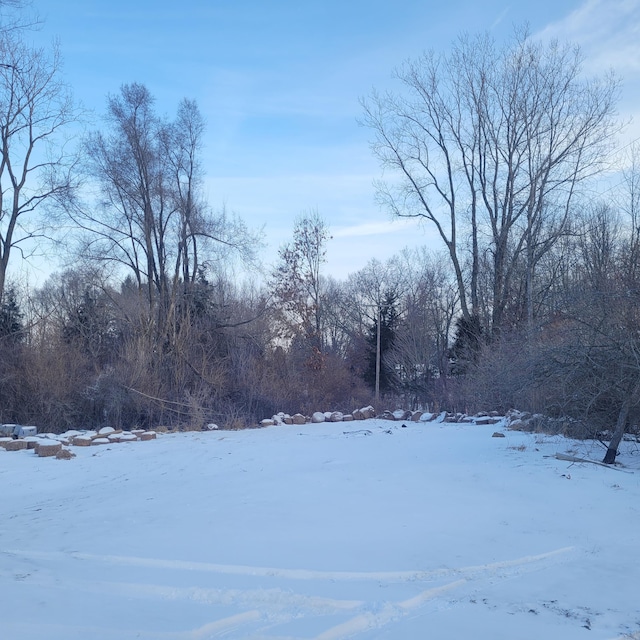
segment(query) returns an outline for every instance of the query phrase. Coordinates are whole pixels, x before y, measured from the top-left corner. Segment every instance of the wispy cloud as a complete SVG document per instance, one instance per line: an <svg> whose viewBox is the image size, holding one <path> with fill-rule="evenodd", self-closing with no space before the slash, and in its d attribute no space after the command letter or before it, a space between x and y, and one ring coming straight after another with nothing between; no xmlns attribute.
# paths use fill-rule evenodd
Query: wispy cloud
<svg viewBox="0 0 640 640"><path fill-rule="evenodd" d="M368 222L350 226L335 228L332 234L335 238L341 238L358 237L378 235L384 235L405 232L411 228L416 228L420 225L416 219L409 220L404 220L382 221Z"/></svg>
<svg viewBox="0 0 640 640"><path fill-rule="evenodd" d="M496 18L491 25L490 29L492 30L499 26L504 20L509 13L511 8L510 6L506 6L502 11Z"/></svg>
<svg viewBox="0 0 640 640"><path fill-rule="evenodd" d="M585 65L588 70L600 72L612 68L622 75L640 73L640 0L586 0L582 5L562 19L549 25L538 34L541 38L554 38L575 42L580 45L586 57Z"/></svg>

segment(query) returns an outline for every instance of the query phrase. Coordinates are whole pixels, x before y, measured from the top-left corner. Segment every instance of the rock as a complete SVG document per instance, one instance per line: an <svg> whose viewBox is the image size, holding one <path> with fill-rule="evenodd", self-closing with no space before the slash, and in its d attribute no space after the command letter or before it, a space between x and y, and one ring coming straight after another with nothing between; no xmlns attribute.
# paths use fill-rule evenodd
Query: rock
<svg viewBox="0 0 640 640"><path fill-rule="evenodd" d="M41 441L38 445L35 450L39 457L51 457L56 456L57 453L62 450L62 444L58 442L47 442Z"/></svg>
<svg viewBox="0 0 640 640"><path fill-rule="evenodd" d="M330 421L331 419L332 412L324 412L325 420L326 421Z"/></svg>
<svg viewBox="0 0 640 640"><path fill-rule="evenodd" d="M425 412L421 415L420 420L420 422L428 422L432 421L436 418L436 414L429 412Z"/></svg>
<svg viewBox="0 0 640 640"><path fill-rule="evenodd" d="M91 442L91 446L96 446L109 444L111 443L109 439L105 437L99 437L97 438L93 438Z"/></svg>
<svg viewBox="0 0 640 640"><path fill-rule="evenodd" d="M120 437L120 442L127 442L136 441L139 439L138 438L135 434L131 433L126 433L125 431Z"/></svg>
<svg viewBox="0 0 640 640"><path fill-rule="evenodd" d="M321 412L314 412L311 417L312 424L313 423L321 423L325 422L325 414Z"/></svg>
<svg viewBox="0 0 640 640"><path fill-rule="evenodd" d="M285 425L293 425L294 423L293 418L290 416L285 416L284 420L283 420Z"/></svg>
<svg viewBox="0 0 640 640"><path fill-rule="evenodd" d="M7 451L11 451L26 450L28 447L28 443L24 440L19 439L15 440L11 439L11 441L7 442L3 442L3 446Z"/></svg>
<svg viewBox="0 0 640 640"><path fill-rule="evenodd" d="M492 437L497 438L504 438L506 437L504 433L498 432L494 432L492 435Z"/></svg>
<svg viewBox="0 0 640 640"><path fill-rule="evenodd" d="M219 428L219 426L217 424L213 423L209 423L205 426L205 430L209 431L218 430Z"/></svg>
<svg viewBox="0 0 640 640"><path fill-rule="evenodd" d="M354 416L350 414L345 414L343 417L343 421L354 421Z"/></svg>
<svg viewBox="0 0 640 640"><path fill-rule="evenodd" d="M411 415L411 421L415 422L419 422L421 420L423 413L422 411L413 411Z"/></svg>
<svg viewBox="0 0 640 640"><path fill-rule="evenodd" d="M267 427L274 426L275 424L275 422L271 419L263 419L260 423L261 427Z"/></svg>
<svg viewBox="0 0 640 640"><path fill-rule="evenodd" d="M343 413L339 411L335 411L331 413L330 421L333 422L342 422L344 417Z"/></svg>
<svg viewBox="0 0 640 640"><path fill-rule="evenodd" d="M521 419L515 419L510 422L508 426L509 429L519 431L526 431L527 429L527 423Z"/></svg>
<svg viewBox="0 0 640 640"><path fill-rule="evenodd" d="M116 430L112 427L103 427L98 431L98 435L103 436L107 436L114 433L115 431Z"/></svg>
<svg viewBox="0 0 640 640"><path fill-rule="evenodd" d="M375 417L376 413L374 408L370 405L366 407L365 407L360 410L364 416L365 419L370 419Z"/></svg>
<svg viewBox="0 0 640 640"><path fill-rule="evenodd" d="M501 420L494 417L481 417L475 419L475 424L480 425L489 425L498 424Z"/></svg>
<svg viewBox="0 0 640 640"><path fill-rule="evenodd" d="M398 409L392 412L393 418L394 420L399 421L405 420L411 418L411 412L409 411L404 410L400 409Z"/></svg>
<svg viewBox="0 0 640 640"><path fill-rule="evenodd" d="M90 446L92 442L92 437L89 435L81 435L73 438L71 443L76 446Z"/></svg>
<svg viewBox="0 0 640 640"><path fill-rule="evenodd" d="M297 425L301 425L306 424L306 417L299 413L297 413L292 416L291 415L292 424Z"/></svg>
<svg viewBox="0 0 640 640"><path fill-rule="evenodd" d="M152 440L157 438L157 435L155 431L144 431L140 436L140 440L143 441L147 441Z"/></svg>
<svg viewBox="0 0 640 640"><path fill-rule="evenodd" d="M352 412L352 416L354 420L365 420L365 416L362 410L357 409L359 410L355 410Z"/></svg>
<svg viewBox="0 0 640 640"><path fill-rule="evenodd" d="M23 439L27 442L27 449L35 449L41 440L39 437L35 437L31 436Z"/></svg>

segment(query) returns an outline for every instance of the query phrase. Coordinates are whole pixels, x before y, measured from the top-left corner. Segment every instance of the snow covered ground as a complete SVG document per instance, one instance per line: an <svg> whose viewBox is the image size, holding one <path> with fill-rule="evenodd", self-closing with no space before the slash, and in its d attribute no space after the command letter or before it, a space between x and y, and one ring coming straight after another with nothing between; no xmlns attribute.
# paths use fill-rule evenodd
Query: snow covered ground
<svg viewBox="0 0 640 640"><path fill-rule="evenodd" d="M555 452L602 459L601 445L506 430L500 426L373 421L279 427L235 432L165 434L155 441L73 448L78 457L69 461L37 457L32 451L0 452L0 636L3 640L204 639L409 639L608 640L640 637L640 444L625 442L620 469L558 461ZM504 431L506 438L491 438L495 430Z"/></svg>

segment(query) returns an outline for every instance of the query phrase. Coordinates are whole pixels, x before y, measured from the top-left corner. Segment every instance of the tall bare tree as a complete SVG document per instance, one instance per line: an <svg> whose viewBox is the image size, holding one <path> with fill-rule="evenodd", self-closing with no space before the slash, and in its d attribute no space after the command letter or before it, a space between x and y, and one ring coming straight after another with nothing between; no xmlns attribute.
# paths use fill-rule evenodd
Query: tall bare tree
<svg viewBox="0 0 640 640"><path fill-rule="evenodd" d="M286 323L293 334L300 334L321 352L323 348L323 331L322 314L323 282L321 270L326 258L326 244L330 236L328 226L317 211L313 211L296 218L292 241L285 244L279 249L279 259L272 278L272 287L277 301L283 308L286 318Z"/></svg>
<svg viewBox="0 0 640 640"><path fill-rule="evenodd" d="M57 46L50 50L32 48L21 40L20 29L0 29L0 300L3 294L9 265L15 252L24 258L35 251L39 240L45 236L47 226L43 214L49 205L68 195L73 188L71 173L74 162L62 136L66 127L77 118L78 114L68 89L61 79L61 61Z"/></svg>
<svg viewBox="0 0 640 640"><path fill-rule="evenodd" d="M395 178L388 184L379 184L379 196L395 215L424 218L434 225L447 249L456 276L462 313L467 320L479 310L479 283L484 255L489 256L491 290L487 323L492 333L500 332L514 276L523 261L530 292L537 264L563 233L580 183L601 169L615 129L613 118L618 89L615 78L587 79L582 74L580 53L576 48L533 40L524 30L500 50L489 36L462 37L447 56L428 53L402 67L396 74L403 86L403 92L372 95L364 104L364 122L374 131L373 151Z"/></svg>
<svg viewBox="0 0 640 640"><path fill-rule="evenodd" d="M156 115L153 96L143 84L133 83L122 86L120 93L109 98L106 118L107 130L94 132L88 136L85 146L87 185L95 187L95 199L90 202L69 202L68 212L75 225L81 230L81 252L88 259L111 264L132 276L144 300L157 337L167 336L179 295L187 293L204 267L217 255L233 248L247 258L253 253L254 239L242 222L222 213L215 216L202 197L202 175L199 161L205 122L193 101L183 100L173 123Z"/></svg>

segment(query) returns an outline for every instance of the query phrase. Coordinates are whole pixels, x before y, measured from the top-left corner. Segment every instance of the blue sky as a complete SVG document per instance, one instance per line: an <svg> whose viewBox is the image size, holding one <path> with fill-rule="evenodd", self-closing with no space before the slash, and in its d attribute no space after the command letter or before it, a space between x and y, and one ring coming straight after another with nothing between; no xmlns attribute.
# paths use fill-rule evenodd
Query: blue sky
<svg viewBox="0 0 640 640"><path fill-rule="evenodd" d="M628 117L640 102L640 0L546 0L505 3L497 0L455 0L443 1L387 0L263 0L171 0L33 0L45 24L34 37L41 43L58 38L64 58L66 77L77 99L100 116L109 93L116 93L124 82L143 82L156 98L158 111L172 117L181 98L195 98L208 124L204 157L209 202L216 208L224 204L253 227L264 227L266 243L261 255L266 263L275 260L278 245L290 238L295 217L316 208L329 224L334 238L329 244L327 272L340 278L362 267L374 255L384 259L406 246L435 245L431 232L413 223L394 221L375 204L373 181L382 174L368 147L370 133L356 123L361 111L359 100L375 88L393 88L392 71L407 58L417 56L426 49L446 50L459 33L492 30L499 39L510 34L513 25L528 22L533 33L570 40L582 46L588 70L599 72L613 66L625 82L620 114ZM636 121L626 134L636 138L640 131Z"/></svg>

